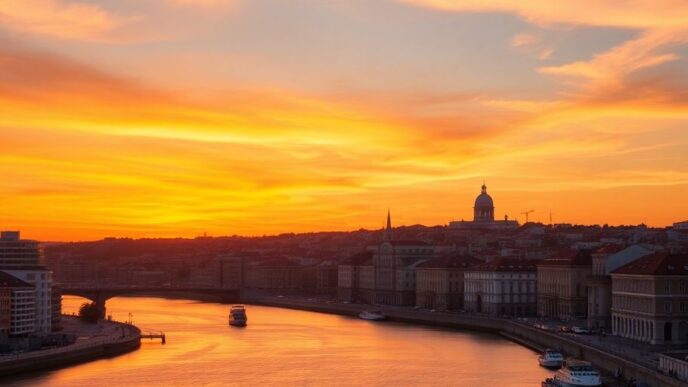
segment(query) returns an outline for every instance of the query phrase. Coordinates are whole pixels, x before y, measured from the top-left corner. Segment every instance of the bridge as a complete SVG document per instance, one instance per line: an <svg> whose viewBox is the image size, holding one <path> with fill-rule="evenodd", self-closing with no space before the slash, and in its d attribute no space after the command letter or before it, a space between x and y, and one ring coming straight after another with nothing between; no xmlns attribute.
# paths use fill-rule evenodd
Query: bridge
<svg viewBox="0 0 688 387"><path fill-rule="evenodd" d="M69 295L82 297L90 300L95 304L100 314L101 319L106 317L106 303L108 299L119 296L134 295L149 295L172 296L186 295L190 294L211 297L221 302L226 303L239 302L240 296L240 289L228 289L216 287L203 287L149 286L106 286L79 284L63 284L59 286L63 295Z"/></svg>

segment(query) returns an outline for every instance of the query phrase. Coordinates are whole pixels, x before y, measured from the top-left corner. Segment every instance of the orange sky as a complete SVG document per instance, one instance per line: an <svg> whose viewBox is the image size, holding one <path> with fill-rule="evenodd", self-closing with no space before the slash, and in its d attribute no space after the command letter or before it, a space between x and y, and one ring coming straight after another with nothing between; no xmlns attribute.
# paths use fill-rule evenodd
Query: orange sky
<svg viewBox="0 0 688 387"><path fill-rule="evenodd" d="M44 240L86 240L108 236L155 237L276 233L381 227L389 207L396 224L444 224L454 219L471 219L473 201L485 178L499 217L523 218L521 211L534 209L531 219L546 222L552 210L555 222L666 225L688 218L688 5L681 0L643 1L609 0L582 7L578 1L437 0L355 1L131 0L109 1L61 0L11 0L0 2L0 193L0 229L21 229L26 237Z"/></svg>

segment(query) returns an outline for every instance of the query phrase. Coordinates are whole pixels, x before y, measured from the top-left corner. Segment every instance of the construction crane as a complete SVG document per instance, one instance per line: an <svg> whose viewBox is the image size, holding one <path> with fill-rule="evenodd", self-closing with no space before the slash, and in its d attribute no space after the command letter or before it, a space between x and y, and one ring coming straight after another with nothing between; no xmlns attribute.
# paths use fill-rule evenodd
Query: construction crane
<svg viewBox="0 0 688 387"><path fill-rule="evenodd" d="M529 221L529 214L534 212L534 210L528 210L520 213L524 215L525 215L526 219L526 223L530 222Z"/></svg>

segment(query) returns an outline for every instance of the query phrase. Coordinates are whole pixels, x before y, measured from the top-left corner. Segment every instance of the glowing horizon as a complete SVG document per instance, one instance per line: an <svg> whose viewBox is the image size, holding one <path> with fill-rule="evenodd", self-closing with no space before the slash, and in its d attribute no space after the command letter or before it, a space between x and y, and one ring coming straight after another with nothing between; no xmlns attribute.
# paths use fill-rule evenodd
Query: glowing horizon
<svg viewBox="0 0 688 387"><path fill-rule="evenodd" d="M250 235L380 228L390 207L395 226L416 224L435 225L472 217L472 206L484 178L495 202L497 218L522 218L521 212L534 209L531 220L548 223L550 210L556 223L666 225L688 219L688 60L688 5L676 0L638 1L606 0L584 7L567 0L554 7L543 1L403 0L368 2L201 0L94 1L76 0L11 0L0 3L0 196L0 229L20 229L25 237L40 240L88 240L106 237L194 237L200 235Z"/></svg>

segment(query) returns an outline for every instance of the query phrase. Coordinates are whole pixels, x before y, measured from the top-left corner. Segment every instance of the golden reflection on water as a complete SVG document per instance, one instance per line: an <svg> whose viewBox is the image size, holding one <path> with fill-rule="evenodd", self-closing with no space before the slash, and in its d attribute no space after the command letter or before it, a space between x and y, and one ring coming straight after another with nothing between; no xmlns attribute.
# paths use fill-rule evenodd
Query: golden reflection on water
<svg viewBox="0 0 688 387"><path fill-rule="evenodd" d="M507 387L536 386L552 373L537 366L536 353L495 336L390 323L377 323L333 315L247 305L248 328L229 328L227 321L229 305L157 298L115 298L108 301L108 312L115 320L126 321L131 311L135 324L145 329L165 331L168 343L163 345L158 341L143 340L140 350L114 358L90 362L63 369L22 376L10 381L11 386L301 386L418 386ZM77 310L83 299L64 296L64 310L68 313Z"/></svg>

